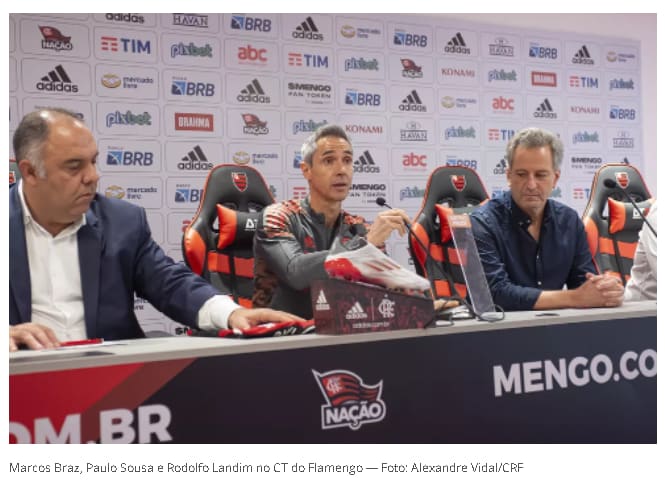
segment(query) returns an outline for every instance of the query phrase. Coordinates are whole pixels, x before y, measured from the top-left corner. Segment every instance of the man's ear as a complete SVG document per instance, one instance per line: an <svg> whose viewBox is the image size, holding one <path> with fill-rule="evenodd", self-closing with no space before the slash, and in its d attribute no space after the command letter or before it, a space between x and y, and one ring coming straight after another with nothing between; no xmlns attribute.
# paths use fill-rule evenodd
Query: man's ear
<svg viewBox="0 0 665 488"><path fill-rule="evenodd" d="M311 168L310 164L309 164L303 160L303 161L300 162L300 168L304 178L308 181L310 181L311 177Z"/></svg>
<svg viewBox="0 0 665 488"><path fill-rule="evenodd" d="M32 165L29 160L23 159L17 163L21 176L25 183L32 184L38 178L37 173L35 169Z"/></svg>
<svg viewBox="0 0 665 488"><path fill-rule="evenodd" d="M555 176L554 181L553 188L556 187L557 184L559 180L561 173L560 171L556 171L554 172Z"/></svg>

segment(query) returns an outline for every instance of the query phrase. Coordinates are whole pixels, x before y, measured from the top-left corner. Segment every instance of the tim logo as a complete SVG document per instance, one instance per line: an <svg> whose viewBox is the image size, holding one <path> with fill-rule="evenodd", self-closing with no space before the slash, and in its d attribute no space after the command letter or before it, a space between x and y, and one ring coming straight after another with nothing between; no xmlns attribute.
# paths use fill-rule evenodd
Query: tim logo
<svg viewBox="0 0 665 488"><path fill-rule="evenodd" d="M621 188L626 189L628 186L630 182L629 177L627 172L618 172L616 173L615 174L615 178L617 182L620 186Z"/></svg>
<svg viewBox="0 0 665 488"><path fill-rule="evenodd" d="M312 370L313 374L326 401L321 407L322 422L321 426L324 430L342 427L347 427L354 431L359 429L363 424L379 422L385 418L386 406L381 398L383 383L383 379L374 385L366 385L360 377L354 373L346 370L335 370L322 373Z"/></svg>
<svg viewBox="0 0 665 488"><path fill-rule="evenodd" d="M248 186L247 174L243 172L232 172L231 175L233 184L240 192L244 192Z"/></svg>
<svg viewBox="0 0 665 488"><path fill-rule="evenodd" d="M65 51L70 51L74 48L71 42L71 36L65 36L56 28L49 26L39 26L39 29L43 37L42 44L41 42L42 49L47 49L54 50L57 52L64 50Z"/></svg>
<svg viewBox="0 0 665 488"><path fill-rule="evenodd" d="M328 62L328 56L323 56L316 54L306 54L294 52L288 52L288 65L296 67L323 68L327 69L329 65Z"/></svg>
<svg viewBox="0 0 665 488"><path fill-rule="evenodd" d="M414 34L408 33L406 31L397 29L395 32L393 38L393 44L399 46L414 46L423 48L427 47L428 41L428 37L425 35Z"/></svg>
<svg viewBox="0 0 665 488"><path fill-rule="evenodd" d="M131 53L138 54L151 54L151 44L150 40L143 41L139 39L120 38L111 36L102 36L100 40L102 51Z"/></svg>
<svg viewBox="0 0 665 488"><path fill-rule="evenodd" d="M303 39L320 41L324 41L324 36L320 33L311 16L309 16L299 25L298 25L292 33L292 37L296 39Z"/></svg>
<svg viewBox="0 0 665 488"><path fill-rule="evenodd" d="M248 31L271 32L271 20L253 17L249 17L240 15L233 15L231 19L231 29L244 31Z"/></svg>

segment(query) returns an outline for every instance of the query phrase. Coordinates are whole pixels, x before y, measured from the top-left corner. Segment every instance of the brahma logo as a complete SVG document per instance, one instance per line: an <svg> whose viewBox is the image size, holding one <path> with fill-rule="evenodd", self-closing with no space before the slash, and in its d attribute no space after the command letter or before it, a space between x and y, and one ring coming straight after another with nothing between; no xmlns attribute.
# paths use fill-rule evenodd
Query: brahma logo
<svg viewBox="0 0 665 488"><path fill-rule="evenodd" d="M197 131L214 132L214 118L212 114L190 113L179 113L174 113L175 123L175 130L180 131Z"/></svg>
<svg viewBox="0 0 665 488"><path fill-rule="evenodd" d="M241 192L243 192L248 188L248 183L247 174L243 172L231 172L232 181L234 186Z"/></svg>
<svg viewBox="0 0 665 488"><path fill-rule="evenodd" d="M466 179L464 175L451 175L451 181L456 191L460 192L464 190L466 186Z"/></svg>
<svg viewBox="0 0 665 488"><path fill-rule="evenodd" d="M243 128L243 133L251 135L264 135L270 133L266 121L261 121L256 115L247 113L249 114L242 114L243 121L245 125Z"/></svg>
<svg viewBox="0 0 665 488"><path fill-rule="evenodd" d="M323 373L311 370L327 403L321 406L322 426L324 430L342 427L347 427L354 431L359 429L363 424L379 422L385 418L386 406L381 397L383 386L383 379L374 385L366 385L359 376L349 370L334 370Z"/></svg>
<svg viewBox="0 0 665 488"><path fill-rule="evenodd" d="M42 49L56 50L56 52L63 51L70 51L74 48L71 42L71 36L65 36L56 28L49 26L38 26L41 33L44 38L41 43Z"/></svg>
<svg viewBox="0 0 665 488"><path fill-rule="evenodd" d="M557 75L555 72L551 72L531 71L531 82L532 86L555 87L557 86Z"/></svg>
<svg viewBox="0 0 665 488"><path fill-rule="evenodd" d="M625 189L629 186L630 180L627 172L616 172L615 174L615 178L617 182L621 188Z"/></svg>

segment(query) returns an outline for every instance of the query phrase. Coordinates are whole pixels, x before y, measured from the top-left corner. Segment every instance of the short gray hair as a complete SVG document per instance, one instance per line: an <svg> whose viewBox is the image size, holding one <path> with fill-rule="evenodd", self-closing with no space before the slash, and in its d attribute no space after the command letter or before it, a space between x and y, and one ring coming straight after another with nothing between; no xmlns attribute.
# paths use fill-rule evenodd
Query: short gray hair
<svg viewBox="0 0 665 488"><path fill-rule="evenodd" d="M46 174L41 152L43 145L47 139L49 134L49 122L45 116L46 114L70 117L80 121L80 119L77 114L67 109L55 107L50 107L31 112L25 115L19 124L13 136L13 146L16 161L29 160L39 177L43 178Z"/></svg>
<svg viewBox="0 0 665 488"><path fill-rule="evenodd" d="M535 148L548 146L551 151L554 171L560 171L563 158L564 147L558 136L548 130L537 128L525 128L516 133L507 145L505 157L509 168L512 168L515 151L521 146L527 148Z"/></svg>
<svg viewBox="0 0 665 488"><path fill-rule="evenodd" d="M313 161L313 156L318 146L317 142L324 137L332 136L341 138L347 141L351 146L351 142L345 131L341 126L331 124L327 124L320 127L306 139L302 146L301 151L302 160L311 166Z"/></svg>

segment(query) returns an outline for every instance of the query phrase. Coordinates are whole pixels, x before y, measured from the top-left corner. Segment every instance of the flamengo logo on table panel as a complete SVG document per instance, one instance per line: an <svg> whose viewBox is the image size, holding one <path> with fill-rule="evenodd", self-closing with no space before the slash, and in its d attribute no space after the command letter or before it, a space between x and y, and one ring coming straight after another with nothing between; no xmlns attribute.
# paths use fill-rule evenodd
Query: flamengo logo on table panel
<svg viewBox="0 0 665 488"><path fill-rule="evenodd" d="M349 370L334 370L323 373L311 370L326 401L321 407L321 426L323 430L342 427L348 427L353 430L358 430L363 424L368 423L381 422L386 416L386 404L381 398L383 386L383 379L374 385L366 385L359 376Z"/></svg>

